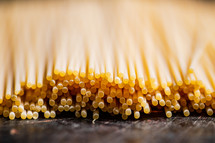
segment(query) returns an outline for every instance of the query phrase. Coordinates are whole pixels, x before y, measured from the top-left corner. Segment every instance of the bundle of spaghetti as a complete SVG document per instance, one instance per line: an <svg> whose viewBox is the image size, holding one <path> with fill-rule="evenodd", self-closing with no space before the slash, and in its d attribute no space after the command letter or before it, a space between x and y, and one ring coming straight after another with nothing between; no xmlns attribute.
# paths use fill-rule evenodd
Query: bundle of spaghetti
<svg viewBox="0 0 215 143"><path fill-rule="evenodd" d="M0 74L0 115L12 120L16 118L27 119L37 119L42 115L46 118L54 118L62 112L73 112L75 116L85 118L91 113L94 120L99 118L101 112L106 112L112 115L121 116L125 121L130 115L137 119L152 112L159 114L164 113L169 118L175 113L182 113L187 117L193 112L200 113L204 112L211 117L215 110L215 70L214 63L215 59L213 55L215 51L215 17L214 5L208 5L204 3L190 2L167 1L163 2L157 1L150 2L142 1L63 1L59 2L53 1L37 1L24 3L20 2L11 2L0 5L0 63L1 67Z"/></svg>

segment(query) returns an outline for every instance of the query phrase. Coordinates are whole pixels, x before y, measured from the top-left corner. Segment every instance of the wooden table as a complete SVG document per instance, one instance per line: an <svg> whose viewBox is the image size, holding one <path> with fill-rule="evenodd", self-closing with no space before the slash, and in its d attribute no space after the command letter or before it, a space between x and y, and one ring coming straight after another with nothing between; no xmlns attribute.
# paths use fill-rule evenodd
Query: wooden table
<svg viewBox="0 0 215 143"><path fill-rule="evenodd" d="M132 118L125 121L120 119L120 117L113 117L107 114L103 114L101 118L95 122L95 124L92 123L92 119L90 116L86 119L78 118L80 119L75 118L73 114L69 113L63 113L60 118L54 119L47 119L41 118L37 120L22 120L16 119L13 121L3 118L0 119L0 142L12 142L14 141L23 143L27 141L33 143L62 142L83 143L87 142L94 143L100 142L104 143L108 142L113 143L119 143L123 142L130 143L130 142L134 143L145 142L149 143L160 142L164 143L168 142L175 143L183 142L204 143L208 142L215 143L215 117L209 117L204 114L200 115L193 115L189 117L184 117L181 115L177 115L169 119L164 116L163 113L153 113L149 115L142 115L141 120L136 120Z"/></svg>

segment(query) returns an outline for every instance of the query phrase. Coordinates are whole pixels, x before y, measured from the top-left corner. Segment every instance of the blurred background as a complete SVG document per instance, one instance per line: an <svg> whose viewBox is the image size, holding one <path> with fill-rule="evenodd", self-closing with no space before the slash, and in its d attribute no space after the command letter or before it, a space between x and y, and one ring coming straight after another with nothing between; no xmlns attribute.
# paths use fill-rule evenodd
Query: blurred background
<svg viewBox="0 0 215 143"><path fill-rule="evenodd" d="M102 112L102 118L93 123L91 115L85 119L77 119L74 114L64 113L55 119L48 119L40 118L37 120L26 120L24 121L19 119L12 121L4 118L0 118L0 142L75 142L79 143L90 142L94 143L101 142L106 143L110 142L115 143L125 142L129 143L156 142L194 142L196 143L215 142L215 121L214 116L209 117L204 113L198 114L194 113L189 117L185 118L182 114L176 114L171 118L166 118L163 112L156 111L148 115L143 115L138 121L132 117L125 121L118 116L112 116ZM6 27L9 31L7 36L13 39L17 43L9 43L14 47L5 49L13 54L20 49L18 43L23 43L28 41L29 31L26 30L30 22L36 30L31 33L39 33L39 37L47 37L54 42L59 32L72 23L74 27L78 28L88 33L88 36L92 34L94 29L101 28L94 25L88 30L89 23L94 20L93 17L97 16L102 19L101 15L93 13L101 10L106 17L105 22L108 30L113 30L112 24L120 19L120 11L126 12L125 17L135 10L130 7L134 4L136 7L140 1L131 2L131 1L70 1L56 1L48 0L44 1L22 0L0 0L0 30L5 29L1 27ZM152 1L141 1L142 7L142 12L151 13L159 15L159 11L165 11L171 15L172 11L176 12L178 17L186 21L188 31L196 25L200 24L205 29L206 33L210 30L211 23L207 23L207 19L215 18L215 0L179 1L164 1L154 0ZM56 54L53 47L47 42L48 48L44 49L38 49L49 55ZM167 22L180 23L181 21L175 18L174 13L171 18L163 16ZM155 25L160 26L160 23L156 23L157 18L161 18L155 16ZM75 22L72 21L65 16L71 16ZM42 30L38 32L37 28L42 26ZM38 60L44 54L38 54ZM66 30L59 34L65 35ZM34 41L35 46L38 43ZM34 52L38 52L36 49ZM25 48L28 49L27 45Z"/></svg>

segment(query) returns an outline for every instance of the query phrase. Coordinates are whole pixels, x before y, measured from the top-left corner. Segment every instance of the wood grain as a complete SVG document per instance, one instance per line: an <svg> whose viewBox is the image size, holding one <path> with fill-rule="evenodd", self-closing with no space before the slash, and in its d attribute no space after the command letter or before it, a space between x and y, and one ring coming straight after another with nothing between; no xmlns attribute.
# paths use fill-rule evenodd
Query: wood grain
<svg viewBox="0 0 215 143"><path fill-rule="evenodd" d="M185 117L178 115L169 119L164 117L164 115L155 113L148 115L143 115L140 120L130 119L126 121L121 120L120 117L111 117L106 114L102 114L102 119L96 120L94 125L92 121L90 117L86 119L78 119L71 115L65 113L61 118L47 120L47 119L40 118L39 120L18 120L10 121L1 117L0 122L0 142L10 142L14 141L19 142L29 142L34 143L38 142L43 143L52 142L65 142L86 143L84 142L95 143L100 142L104 143L108 142L113 143L122 143L120 142L131 143L129 142L136 143L149 142L151 143L160 142L164 143L169 142L179 143L180 142L192 142L196 143L215 142L215 121L214 117L208 117L204 114L200 116L198 115L193 115L189 117Z"/></svg>

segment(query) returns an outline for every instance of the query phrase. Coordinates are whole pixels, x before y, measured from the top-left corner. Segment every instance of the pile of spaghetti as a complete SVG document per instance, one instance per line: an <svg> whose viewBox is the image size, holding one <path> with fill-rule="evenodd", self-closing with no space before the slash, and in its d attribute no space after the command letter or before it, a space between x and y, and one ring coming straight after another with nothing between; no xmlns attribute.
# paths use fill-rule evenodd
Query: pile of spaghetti
<svg viewBox="0 0 215 143"><path fill-rule="evenodd" d="M99 119L99 112L107 112L112 115L117 115L126 120L130 115L137 119L154 111L163 111L169 118L174 113L182 112L187 117L193 112L199 113L204 112L212 116L215 109L215 37L215 13L214 6L195 2L165 2L155 1L151 2L139 1L80 1L43 2L19 2L1 3L0 9L0 114L12 120L16 118L26 119L36 119L41 115L47 118L55 118L58 112L68 111L76 116L86 118L90 113L94 119Z"/></svg>

